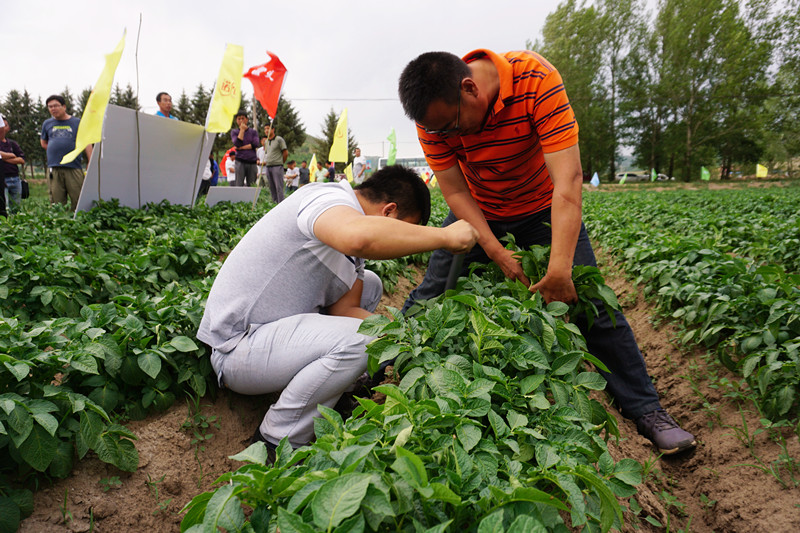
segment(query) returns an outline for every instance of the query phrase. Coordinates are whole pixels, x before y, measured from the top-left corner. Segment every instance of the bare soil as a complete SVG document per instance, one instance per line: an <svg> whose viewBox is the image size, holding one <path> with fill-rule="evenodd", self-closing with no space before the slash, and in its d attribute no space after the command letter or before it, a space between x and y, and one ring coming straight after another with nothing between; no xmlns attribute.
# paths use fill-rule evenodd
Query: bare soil
<svg viewBox="0 0 800 533"><path fill-rule="evenodd" d="M697 435L697 450L675 458L658 457L649 442L637 435L635 424L618 416L622 438L609 447L617 460L628 456L648 465L646 480L635 497L641 508L637 514L629 513L624 531L771 532L800 531L800 488L796 487L785 469L777 471L790 488L784 488L775 477L746 464L757 464L757 456L766 466L777 460L782 448L764 431L752 436L761 426L753 405L741 405L725 396L726 390L718 385L723 377L732 383L736 378L723 369L707 364L703 352L685 353L675 342L677 331L669 324L654 325L654 312L635 287L621 277L618 269L606 264L607 282L617 291L666 408L688 430ZM177 403L164 413L127 425L137 434L140 465L135 473L123 473L91 456L79 463L70 477L36 491L34 513L21 524L20 532L179 532L180 509L197 494L210 489L217 476L237 468L240 464L227 458L246 447L272 397L245 397L224 390L201 401L203 415L216 418L220 426L208 429L214 436L205 442L201 451L191 443L192 436L180 427L191 413L185 404ZM385 297L378 312L385 312L385 305L400 308L412 284L402 280L393 295ZM784 438L789 456L800 461L800 441L786 428L779 434ZM753 445L745 445L742 413Z"/></svg>

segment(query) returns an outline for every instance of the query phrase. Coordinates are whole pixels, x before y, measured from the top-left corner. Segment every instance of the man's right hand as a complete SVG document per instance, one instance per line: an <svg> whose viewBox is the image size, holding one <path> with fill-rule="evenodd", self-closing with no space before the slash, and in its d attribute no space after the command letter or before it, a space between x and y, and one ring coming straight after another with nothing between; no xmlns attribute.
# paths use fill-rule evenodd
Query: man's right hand
<svg viewBox="0 0 800 533"><path fill-rule="evenodd" d="M515 251L500 247L495 254L488 254L491 260L499 266L505 275L507 277L512 280L519 280L527 286L530 286L531 282L525 275L521 265L514 255Z"/></svg>
<svg viewBox="0 0 800 533"><path fill-rule="evenodd" d="M454 223L444 228L447 233L448 243L444 248L454 254L460 254L465 253L473 248L479 236L478 231L468 222L464 220L459 220Z"/></svg>

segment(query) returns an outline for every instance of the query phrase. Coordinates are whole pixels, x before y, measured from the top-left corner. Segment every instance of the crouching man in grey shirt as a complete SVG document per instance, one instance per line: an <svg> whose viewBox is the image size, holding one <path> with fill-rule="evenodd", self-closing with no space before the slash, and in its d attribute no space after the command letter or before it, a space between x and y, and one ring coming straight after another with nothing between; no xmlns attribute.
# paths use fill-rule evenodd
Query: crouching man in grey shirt
<svg viewBox="0 0 800 533"><path fill-rule="evenodd" d="M444 228L425 227L430 213L430 194L424 182L412 171L399 165L382 169L353 190L348 182L311 184L298 190L257 222L230 253L212 286L197 337L212 347L211 363L221 383L237 393L253 395L282 391L277 402L269 408L254 437L274 448L284 436L295 449L313 440L313 422L319 404L332 408L344 391L365 371L367 362L366 345L373 339L357 332L362 321L376 309L382 294L382 282L375 273L364 269L364 259L387 259L442 248L454 253L464 253L473 247L479 234L469 223L460 221Z"/></svg>

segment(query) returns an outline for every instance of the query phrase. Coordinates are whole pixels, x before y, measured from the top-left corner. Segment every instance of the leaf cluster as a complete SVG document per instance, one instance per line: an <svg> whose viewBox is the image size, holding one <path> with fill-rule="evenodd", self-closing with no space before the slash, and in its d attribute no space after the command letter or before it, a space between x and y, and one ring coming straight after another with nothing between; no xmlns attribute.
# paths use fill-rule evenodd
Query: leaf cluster
<svg viewBox="0 0 800 533"><path fill-rule="evenodd" d="M159 203L140 210L120 207L116 202L105 203L74 218L66 210L29 200L25 210L0 227L0 411L0 485L31 481L38 476L67 477L75 461L91 451L104 461L126 471L135 470L139 458L133 443L135 435L116 422L123 419L144 417L151 410L164 410L186 392L200 398L214 381L206 351L193 339L203 313L204 302L223 257L260 215L259 211L236 206L186 208ZM0 506L11 506L19 494L17 487L0 490ZM16 504L16 512L5 516L24 517L27 507Z"/></svg>
<svg viewBox="0 0 800 533"><path fill-rule="evenodd" d="M656 194L628 194L593 196L586 201L587 227L591 234L616 256L655 302L662 313L678 321L686 329L681 340L687 344L702 344L714 350L721 363L744 378L762 412L773 421L787 420L796 423L800 412L800 287L800 220L797 208L800 192L796 187L777 190L684 191Z"/></svg>
<svg viewBox="0 0 800 533"><path fill-rule="evenodd" d="M617 499L630 497L641 480L641 466L631 459L613 463L601 433L617 434L616 421L589 393L606 387L603 377L584 368L585 360L604 367L585 350L585 343L576 326L561 320L566 310L560 305L545 306L540 297L531 298L525 287L511 282L496 284L476 275L460 282L460 291L431 301L408 319L396 312L393 320L379 315L366 320L359 331L378 338L368 346L369 367L374 370L381 361L393 359L401 377L400 385L381 385L374 389L387 397L383 404L362 398L352 417L343 422L339 414L322 406L315 427L317 438L312 445L292 451L285 439L278 448L274 465L265 467L266 449L259 443L232 458L249 462L238 471L219 477L220 489L198 496L186 506L181 531L201 531L222 527L229 531L344 531L567 531L566 518L572 526L601 531L622 526L622 511ZM252 509L248 521L244 508Z"/></svg>

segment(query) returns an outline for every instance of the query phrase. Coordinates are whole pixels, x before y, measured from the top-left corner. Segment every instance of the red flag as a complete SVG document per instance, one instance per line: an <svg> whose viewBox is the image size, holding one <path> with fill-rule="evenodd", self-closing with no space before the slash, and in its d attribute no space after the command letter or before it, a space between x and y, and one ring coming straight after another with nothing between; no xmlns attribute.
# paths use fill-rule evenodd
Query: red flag
<svg viewBox="0 0 800 533"><path fill-rule="evenodd" d="M278 103L287 70L278 57L267 50L267 53L270 59L267 63L250 68L243 76L250 80L254 89L255 96L267 112L271 119L275 118L277 111Z"/></svg>

